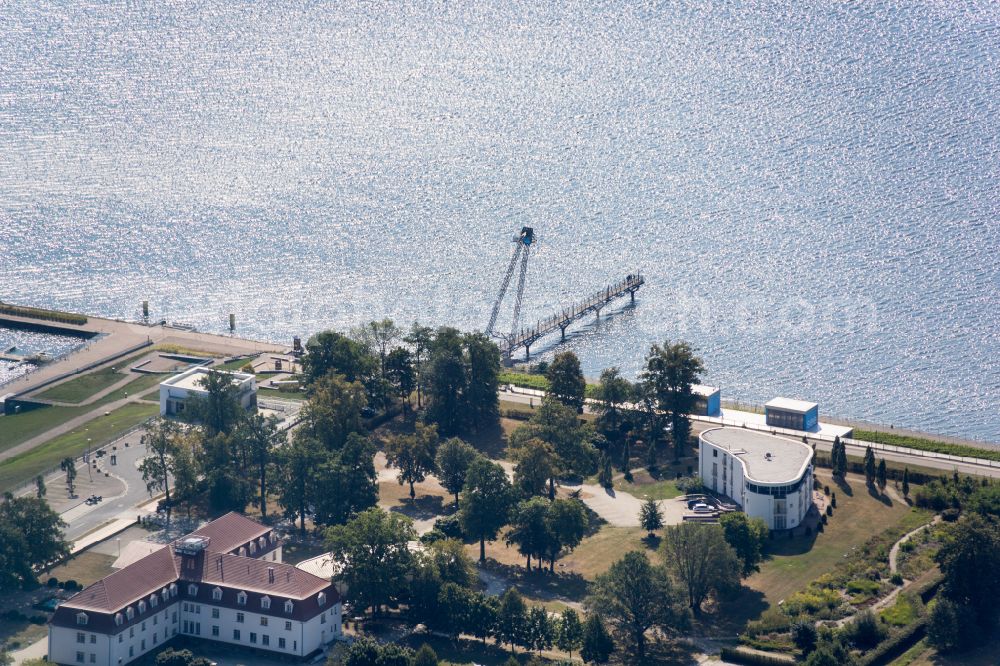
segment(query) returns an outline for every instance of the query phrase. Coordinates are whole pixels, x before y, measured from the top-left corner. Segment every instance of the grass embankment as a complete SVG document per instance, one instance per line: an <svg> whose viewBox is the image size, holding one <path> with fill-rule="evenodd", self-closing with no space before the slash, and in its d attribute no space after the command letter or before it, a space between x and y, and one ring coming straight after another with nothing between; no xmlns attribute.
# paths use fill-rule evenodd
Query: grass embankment
<svg viewBox="0 0 1000 666"><path fill-rule="evenodd" d="M271 398L298 401L304 401L308 399L307 394L303 391L299 390L293 391L281 390L264 387L258 387L258 396L262 398Z"/></svg>
<svg viewBox="0 0 1000 666"><path fill-rule="evenodd" d="M1000 461L1000 449L991 449L950 443L924 438L885 432L856 429L853 434L855 439L870 442L958 456L973 457L991 460Z"/></svg>
<svg viewBox="0 0 1000 666"><path fill-rule="evenodd" d="M850 494L833 482L828 473L819 472L820 483L828 484L837 496L837 506L824 531L809 538L800 537L790 540L779 537L768 544L770 556L762 563L760 571L746 581L749 586L763 593L772 606L803 589L822 572L829 572L856 548L861 546L869 539L891 528L902 534L930 521L930 512L911 508L904 503L892 501L886 497L878 498L871 495L865 485L864 480L854 476L848 478Z"/></svg>
<svg viewBox="0 0 1000 666"><path fill-rule="evenodd" d="M159 410L157 405L141 403L130 403L113 411L107 416L101 415L85 423L74 430L59 436L39 446L0 462L0 490L9 490L50 468L57 466L63 458L80 456L88 447L96 448L114 439L123 432L157 414ZM4 421L15 417L3 417ZM46 410L61 409L52 407Z"/></svg>
<svg viewBox="0 0 1000 666"><path fill-rule="evenodd" d="M83 315L31 307L13 305L0 302L0 314L51 321L62 323L77 325L87 324L88 318Z"/></svg>
<svg viewBox="0 0 1000 666"><path fill-rule="evenodd" d="M143 375L130 373L129 369L136 361L145 356L148 352L144 352L121 360L111 366L88 372L52 387L35 396L41 399L71 403L81 403L97 393L124 379L131 374L134 379Z"/></svg>
<svg viewBox="0 0 1000 666"><path fill-rule="evenodd" d="M501 385L508 384L515 386L545 391L549 390L549 381L544 375L507 371L501 371L499 375L499 381ZM587 383L585 392L586 398L596 398L597 384Z"/></svg>

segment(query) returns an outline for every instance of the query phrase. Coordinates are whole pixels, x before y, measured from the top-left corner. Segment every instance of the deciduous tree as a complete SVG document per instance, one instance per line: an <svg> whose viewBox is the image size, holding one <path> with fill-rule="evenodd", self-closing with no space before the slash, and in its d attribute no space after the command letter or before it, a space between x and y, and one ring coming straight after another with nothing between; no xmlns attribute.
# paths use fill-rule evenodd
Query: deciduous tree
<svg viewBox="0 0 1000 666"><path fill-rule="evenodd" d="M644 553L632 550L611 566L607 572L598 576L585 603L591 612L601 611L629 643L638 662L644 663L646 644L646 632L655 627L667 632L684 628L688 620L682 604L678 603L678 594L663 568L652 565Z"/></svg>
<svg viewBox="0 0 1000 666"><path fill-rule="evenodd" d="M527 609L522 597L516 588L508 588L501 598L498 610L495 632L498 643L510 645L512 653L515 645L524 645L528 635Z"/></svg>
<svg viewBox="0 0 1000 666"><path fill-rule="evenodd" d="M400 485L409 484L411 501L415 499L415 489L414 484L424 481L427 475L436 472L435 460L438 437L436 426L417 423L413 434L399 434L391 436L384 447L388 466L398 468L397 478Z"/></svg>
<svg viewBox="0 0 1000 666"><path fill-rule="evenodd" d="M618 434L623 418L622 407L634 399L632 386L628 380L621 376L619 368L613 367L602 371L599 384L596 389L597 409L600 415L600 424L609 438Z"/></svg>
<svg viewBox="0 0 1000 666"><path fill-rule="evenodd" d="M571 661L574 651L579 649L583 641L583 626L576 611L571 608L565 608L560 617L556 634L556 646L561 650L567 652Z"/></svg>
<svg viewBox="0 0 1000 666"><path fill-rule="evenodd" d="M479 455L476 449L457 437L453 437L442 443L437 452L435 461L439 480L442 486L454 495L456 508L459 503L459 494L465 485L468 468Z"/></svg>
<svg viewBox="0 0 1000 666"><path fill-rule="evenodd" d="M660 550L667 566L685 590L689 607L696 614L700 613L702 602L713 592L731 588L737 585L740 577L741 565L734 551L726 541L722 527L718 525L706 525L691 523L684 523L668 527Z"/></svg>
<svg viewBox="0 0 1000 666"><path fill-rule="evenodd" d="M866 479L866 483L868 486L872 486L874 482L876 471L876 464L874 454L872 449L869 445L866 449L864 460L864 470Z"/></svg>
<svg viewBox="0 0 1000 666"><path fill-rule="evenodd" d="M557 353L548 367L546 374L549 384L548 395L576 412L582 409L585 398L586 383L582 373L578 357L571 351Z"/></svg>
<svg viewBox="0 0 1000 666"><path fill-rule="evenodd" d="M513 493L505 472L502 467L480 456L473 462L467 472L464 499L459 512L459 517L463 532L470 537L480 540L480 561L485 562L485 540L495 540L500 528L506 524Z"/></svg>
<svg viewBox="0 0 1000 666"><path fill-rule="evenodd" d="M719 522L723 530L725 540L732 548L740 562L742 577L746 577L759 570L759 564L763 557L763 549L769 534L766 523L761 518L751 518L742 512L731 512L722 515Z"/></svg>
<svg viewBox="0 0 1000 666"><path fill-rule="evenodd" d="M687 441L690 430L690 421L689 416L696 403L696 398L691 387L700 381L700 376L704 369L703 363L687 342L671 343L667 340L662 347L654 344L646 358L646 367L639 379L647 386L647 392L656 399L656 409L669 416L674 444L675 458L679 458Z"/></svg>
<svg viewBox="0 0 1000 666"><path fill-rule="evenodd" d="M376 616L381 605L396 599L405 588L405 577L410 567L411 556L407 543L415 538L415 532L409 519L396 513L387 513L376 506L359 514L346 524L327 528L326 539L334 561L341 563L341 569L333 578L347 585L347 597L359 608L372 608Z"/></svg>

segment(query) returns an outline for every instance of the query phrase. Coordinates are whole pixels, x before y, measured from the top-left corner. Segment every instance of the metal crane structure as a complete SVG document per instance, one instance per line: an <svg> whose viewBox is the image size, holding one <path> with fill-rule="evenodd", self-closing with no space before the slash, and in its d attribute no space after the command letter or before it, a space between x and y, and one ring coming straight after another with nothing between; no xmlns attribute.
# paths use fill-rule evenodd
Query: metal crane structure
<svg viewBox="0 0 1000 666"><path fill-rule="evenodd" d="M525 226L513 239L515 248L502 282L500 290L493 307L489 322L485 330L486 335L499 338L506 343L501 347L508 348L519 331L518 325L524 290L528 263L531 247L535 240L533 228ZM518 283L515 295L511 332L509 336L497 332L496 327L497 319L519 259L520 259L520 269Z"/></svg>
<svg viewBox="0 0 1000 666"><path fill-rule="evenodd" d="M505 365L512 365L512 355L515 350L524 347L526 360L530 359L530 348L538 340L558 330L562 340L566 340L566 330L571 324L593 312L600 319L601 311L612 302L627 295L635 304L635 293L646 283L641 271L627 275L624 279L611 284L579 301L565 306L558 312L530 326L519 328L519 320L525 285L528 262L531 248L535 241L533 228L525 226L513 239L515 248L503 279L485 331L486 335L500 339L501 352ZM520 260L520 269L514 304L510 335L497 331L497 320L509 287Z"/></svg>

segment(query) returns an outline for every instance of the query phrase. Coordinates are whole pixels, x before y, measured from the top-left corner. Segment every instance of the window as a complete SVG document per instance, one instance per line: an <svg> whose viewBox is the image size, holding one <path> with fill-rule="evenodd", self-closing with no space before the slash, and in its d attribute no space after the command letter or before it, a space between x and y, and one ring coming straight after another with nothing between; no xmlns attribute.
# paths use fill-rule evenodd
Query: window
<svg viewBox="0 0 1000 666"><path fill-rule="evenodd" d="M146 631L146 622L142 622L141 625L141 629L142 631Z"/></svg>
<svg viewBox="0 0 1000 666"><path fill-rule="evenodd" d="M219 626L217 625L213 625L212 628L212 636L214 637L218 637L219 635Z"/></svg>
<svg viewBox="0 0 1000 666"><path fill-rule="evenodd" d="M96 663L96 654L94 653L90 653L89 655L89 659L90 663Z"/></svg>
<svg viewBox="0 0 1000 666"><path fill-rule="evenodd" d="M157 632L154 632L152 641L153 641L154 646L158 641L158 636Z"/></svg>
<svg viewBox="0 0 1000 666"><path fill-rule="evenodd" d="M134 611L132 607L131 606L126 609L126 618L130 621L133 619L134 615Z"/></svg>
<svg viewBox="0 0 1000 666"><path fill-rule="evenodd" d="M236 612L236 622L239 623L243 623L245 619L244 613L240 612Z"/></svg>
<svg viewBox="0 0 1000 666"><path fill-rule="evenodd" d="M269 610L270 609L271 601L268 596L265 596L261 598L261 608L265 610Z"/></svg>
<svg viewBox="0 0 1000 666"><path fill-rule="evenodd" d="M137 605L138 611L140 615L146 611L146 605L145 601L140 600Z"/></svg>
<svg viewBox="0 0 1000 666"><path fill-rule="evenodd" d="M85 643L86 641L86 636L83 632L78 632L77 635L77 643Z"/></svg>
<svg viewBox="0 0 1000 666"><path fill-rule="evenodd" d="M76 661L80 663L84 663L85 657L84 658L84 653L80 651L76 651Z"/></svg>
<svg viewBox="0 0 1000 666"><path fill-rule="evenodd" d="M168 589L164 588L161 594L162 601L165 603L168 602L169 598L169 594Z"/></svg>
<svg viewBox="0 0 1000 666"><path fill-rule="evenodd" d="M197 585L191 584L188 587L188 595L193 597L197 596L198 590L198 589Z"/></svg>
<svg viewBox="0 0 1000 666"><path fill-rule="evenodd" d="M92 644L96 644L97 640L96 639L96 634L91 634L90 637L90 643Z"/></svg>
<svg viewBox="0 0 1000 666"><path fill-rule="evenodd" d="M260 616L260 626L264 626L264 627L268 626L268 618L264 616Z"/></svg>
<svg viewBox="0 0 1000 666"><path fill-rule="evenodd" d="M217 620L220 616L220 612L218 608L213 608L212 611L212 618Z"/></svg>
<svg viewBox="0 0 1000 666"><path fill-rule="evenodd" d="M176 624L178 620L176 611L173 611L172 614L172 623Z"/></svg>
<svg viewBox="0 0 1000 666"><path fill-rule="evenodd" d="M153 624L156 625L158 624L158 615L154 615L153 618Z"/></svg>
<svg viewBox="0 0 1000 666"><path fill-rule="evenodd" d="M326 622L326 614L325 612L321 614L321 618L320 622L321 624L325 624Z"/></svg>
<svg viewBox="0 0 1000 666"><path fill-rule="evenodd" d="M246 605L247 601L247 594L242 591L237 594L237 603L240 605Z"/></svg>
<svg viewBox="0 0 1000 666"><path fill-rule="evenodd" d="M319 606L324 606L326 603L327 597L325 592L320 592L317 596L317 601Z"/></svg>
<svg viewBox="0 0 1000 666"><path fill-rule="evenodd" d="M285 624L285 630L287 631L291 631L292 629L292 622L290 621L286 621Z"/></svg>
<svg viewBox="0 0 1000 666"><path fill-rule="evenodd" d="M134 626L129 628L129 636L130 638L134 638Z"/></svg>
<svg viewBox="0 0 1000 666"><path fill-rule="evenodd" d="M86 613L81 612L76 615L76 620L77 624L83 626L87 625L88 621L88 617Z"/></svg>
<svg viewBox="0 0 1000 666"><path fill-rule="evenodd" d="M257 634L251 631L250 636L250 643L252 644L256 644L257 640Z"/></svg>
<svg viewBox="0 0 1000 666"><path fill-rule="evenodd" d="M146 649L146 643L145 639L142 639L141 641L140 648L141 650L145 651Z"/></svg>
<svg viewBox="0 0 1000 666"><path fill-rule="evenodd" d="M718 457L718 450L713 448L713 457Z"/></svg>
<svg viewBox="0 0 1000 666"><path fill-rule="evenodd" d="M262 645L267 646L269 646L269 635L264 634L261 638L262 642Z"/></svg>
<svg viewBox="0 0 1000 666"><path fill-rule="evenodd" d="M278 641L278 647L281 649L285 649L286 645L285 638L279 636Z"/></svg>
<svg viewBox="0 0 1000 666"><path fill-rule="evenodd" d="M214 600L218 601L222 599L223 593L221 589L217 587L213 589L212 596L213 600Z"/></svg>
<svg viewBox="0 0 1000 666"><path fill-rule="evenodd" d="M119 634L118 637L118 642L121 643L123 642L123 634Z"/></svg>
<svg viewBox="0 0 1000 666"><path fill-rule="evenodd" d="M294 606L292 601L288 599L285 603L284 607L284 611L290 615L293 611Z"/></svg>
<svg viewBox="0 0 1000 666"><path fill-rule="evenodd" d="M241 630L236 629L234 630L233 631L233 639L239 641L237 640L241 640L240 631Z"/></svg>
<svg viewBox="0 0 1000 666"><path fill-rule="evenodd" d="M115 616L115 625L120 627L123 623L124 619L121 613L116 613Z"/></svg>
<svg viewBox="0 0 1000 666"><path fill-rule="evenodd" d="M129 649L129 656L130 658L134 656L134 646L130 646Z"/></svg>
<svg viewBox="0 0 1000 666"><path fill-rule="evenodd" d="M157 596L154 594L152 595L151 595L149 599L150 605L151 607L156 608L158 605L159 600Z"/></svg>
<svg viewBox="0 0 1000 666"><path fill-rule="evenodd" d="M169 588L170 596L172 597L176 597L178 589L178 587L175 582L170 584Z"/></svg>

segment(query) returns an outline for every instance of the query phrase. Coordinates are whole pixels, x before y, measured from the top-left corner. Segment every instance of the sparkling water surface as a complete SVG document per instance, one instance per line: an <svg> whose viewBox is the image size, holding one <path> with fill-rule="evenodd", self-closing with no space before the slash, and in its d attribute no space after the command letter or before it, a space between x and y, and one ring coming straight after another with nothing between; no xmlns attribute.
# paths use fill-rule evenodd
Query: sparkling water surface
<svg viewBox="0 0 1000 666"><path fill-rule="evenodd" d="M154 315L221 332L234 312L240 334L282 341L326 327L346 328L375 317L483 328L518 228L531 224L537 232L523 308L529 321L640 268L648 277L636 307L574 332L569 342L591 375L612 364L634 376L651 342L683 338L697 346L723 396L762 401L777 395L818 400L822 412L1000 442L1000 190L1000 4L993 2L541 2L194 2L58 3L13 0L0 6L0 299L131 319L148 298Z"/></svg>

